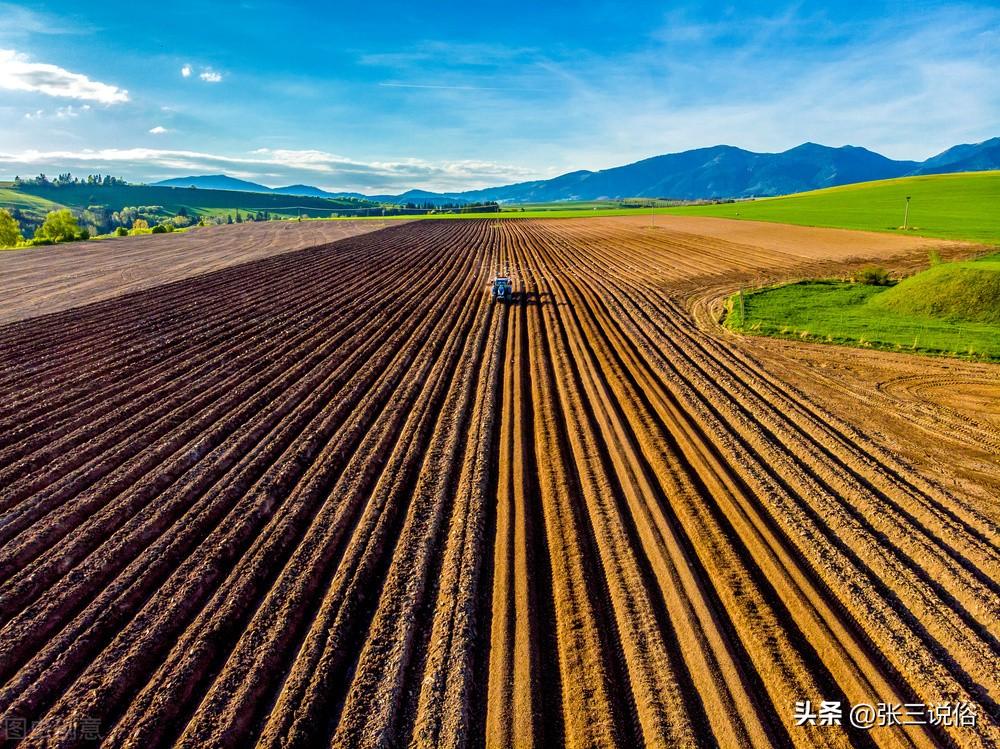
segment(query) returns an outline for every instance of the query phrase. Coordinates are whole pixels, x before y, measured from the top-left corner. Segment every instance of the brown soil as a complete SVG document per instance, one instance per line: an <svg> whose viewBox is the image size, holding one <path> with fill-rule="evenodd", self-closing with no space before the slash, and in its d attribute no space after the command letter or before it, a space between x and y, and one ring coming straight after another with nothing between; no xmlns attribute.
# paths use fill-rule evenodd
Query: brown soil
<svg viewBox="0 0 1000 749"><path fill-rule="evenodd" d="M769 225L730 241L718 226L648 227L633 219L417 222L258 260L0 328L0 716L39 721L22 746L70 746L81 742L60 730L85 718L98 719L106 746L728 746L995 746L1000 738L1000 581L998 367L734 336L718 325L719 300L743 282L845 270L859 257L902 268L926 261L927 241L838 232L837 239ZM792 706L799 699L897 703L969 701L978 709L979 727L795 727ZM519 301L509 306L489 302L489 274L510 267ZM948 255L975 249L937 242Z"/></svg>
<svg viewBox="0 0 1000 749"><path fill-rule="evenodd" d="M397 221L359 220L347 221L266 222L197 228L181 233L118 238L0 252L0 323L46 314L205 273L260 258L322 244L384 228Z"/></svg>

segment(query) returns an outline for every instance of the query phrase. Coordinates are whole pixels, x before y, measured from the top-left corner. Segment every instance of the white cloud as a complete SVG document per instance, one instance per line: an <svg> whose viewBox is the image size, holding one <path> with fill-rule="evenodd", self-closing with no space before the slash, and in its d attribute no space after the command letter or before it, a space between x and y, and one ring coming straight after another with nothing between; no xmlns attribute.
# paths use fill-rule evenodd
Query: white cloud
<svg viewBox="0 0 1000 749"><path fill-rule="evenodd" d="M418 159L365 162L319 150L259 149L241 157L179 150L132 148L71 151L24 151L17 153L0 153L0 172L16 173L36 168L77 171L98 170L122 175L136 181L152 181L178 175L221 172L275 186L305 182L333 191L356 191L372 194L402 191L413 188L443 191L474 189L537 177L538 173L518 167L487 161L467 160L434 162Z"/></svg>
<svg viewBox="0 0 1000 749"><path fill-rule="evenodd" d="M209 83L218 83L222 81L223 77L221 73L215 71L209 66L207 67L202 67L198 77L203 81ZM182 67L180 71L183 78L190 78L194 73L194 67L190 64L186 63Z"/></svg>
<svg viewBox="0 0 1000 749"><path fill-rule="evenodd" d="M162 126L157 125L149 130L148 132L155 135L164 134L168 132L168 130Z"/></svg>
<svg viewBox="0 0 1000 749"><path fill-rule="evenodd" d="M64 120L78 117L82 113L87 112L91 110L91 105L85 104L81 106L67 105L63 107L59 107L52 111L48 117L51 118ZM24 115L25 119L41 119L47 117L45 109L38 109L33 112L29 112Z"/></svg>
<svg viewBox="0 0 1000 749"><path fill-rule="evenodd" d="M27 56L10 49L0 49L0 89L41 93L51 96L94 101L106 104L111 104L129 101L128 92L116 86L92 80L85 75L69 71L52 64L31 62Z"/></svg>

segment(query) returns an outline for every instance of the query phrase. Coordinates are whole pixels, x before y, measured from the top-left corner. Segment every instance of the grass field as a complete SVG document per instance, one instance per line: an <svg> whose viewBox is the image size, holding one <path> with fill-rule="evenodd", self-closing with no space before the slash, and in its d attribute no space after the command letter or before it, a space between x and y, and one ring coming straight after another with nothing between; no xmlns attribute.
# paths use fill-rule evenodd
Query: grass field
<svg viewBox="0 0 1000 749"><path fill-rule="evenodd" d="M902 233L906 195L911 197L908 221L911 233L926 236L1000 244L1000 171L920 176L854 184L788 196L730 203L663 209L665 213L757 220L804 225Z"/></svg>
<svg viewBox="0 0 1000 749"><path fill-rule="evenodd" d="M60 204L39 196L26 193L21 191L0 186L0 208L13 209L18 209L26 213L44 218L45 214L49 211L65 207Z"/></svg>
<svg viewBox="0 0 1000 749"><path fill-rule="evenodd" d="M231 214L237 211L267 211L273 215L292 216L299 214L328 215L333 211L373 205L350 199L340 199L220 190L207 190L139 185L122 185L100 186L86 184L60 185L24 185L17 189L11 189L8 182L0 185L0 207L19 207L23 204L33 210L37 207L56 204L79 210L91 205L105 205L116 211L126 206L162 206L165 214L174 215L183 207L192 216L210 216Z"/></svg>
<svg viewBox="0 0 1000 749"><path fill-rule="evenodd" d="M1000 361L1000 257L999 253L976 261L940 264L904 280L893 287L879 287L841 281L816 280L763 289L731 296L728 304L727 327L741 332L804 340Z"/></svg>

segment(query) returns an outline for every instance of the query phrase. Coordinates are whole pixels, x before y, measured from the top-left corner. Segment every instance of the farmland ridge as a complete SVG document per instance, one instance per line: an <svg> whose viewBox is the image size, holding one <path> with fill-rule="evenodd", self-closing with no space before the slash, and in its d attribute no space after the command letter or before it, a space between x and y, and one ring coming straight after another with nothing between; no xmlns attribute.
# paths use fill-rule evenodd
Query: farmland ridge
<svg viewBox="0 0 1000 749"><path fill-rule="evenodd" d="M799 357L774 341L740 342L717 325L719 300L749 279L795 277L878 257L890 264L915 263L931 246L952 257L972 248L936 240L741 223L739 241L708 234L712 219L684 218L649 227L644 219L438 221L409 223L247 262L3 325L0 336L0 718L27 721L22 747L70 747L85 741L67 728L91 720L109 747L641 746L996 746L1000 740L1000 508L989 497L1000 453L1000 424L976 417L960 398L945 410L913 405L906 377L922 370L900 355L879 354L895 368L892 391L863 391L847 376L824 376L818 366L842 355L820 346ZM968 702L978 713L978 727L898 726L871 729L792 725L794 704L802 699L868 703ZM923 464L895 445L878 412L894 397L914 408L913 423L970 468L957 483L949 465ZM955 361L940 379L1000 387L997 367ZM497 270L513 275L517 304L493 304L487 290Z"/></svg>

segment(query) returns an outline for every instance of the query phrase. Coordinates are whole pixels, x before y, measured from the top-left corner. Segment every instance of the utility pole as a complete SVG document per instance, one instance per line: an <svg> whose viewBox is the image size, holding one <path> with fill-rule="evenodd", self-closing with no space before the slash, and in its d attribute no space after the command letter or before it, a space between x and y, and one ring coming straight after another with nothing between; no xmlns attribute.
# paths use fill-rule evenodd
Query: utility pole
<svg viewBox="0 0 1000 749"><path fill-rule="evenodd" d="M905 201L906 201L905 205L904 216L904 224L903 228L905 232L908 228L908 210L911 198L911 196L906 196Z"/></svg>

